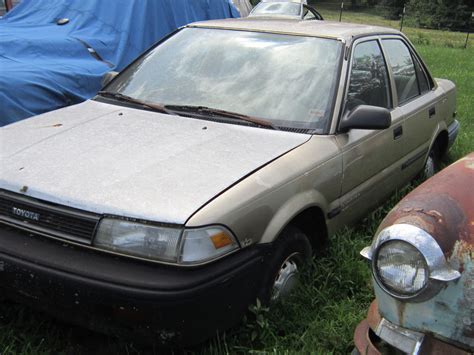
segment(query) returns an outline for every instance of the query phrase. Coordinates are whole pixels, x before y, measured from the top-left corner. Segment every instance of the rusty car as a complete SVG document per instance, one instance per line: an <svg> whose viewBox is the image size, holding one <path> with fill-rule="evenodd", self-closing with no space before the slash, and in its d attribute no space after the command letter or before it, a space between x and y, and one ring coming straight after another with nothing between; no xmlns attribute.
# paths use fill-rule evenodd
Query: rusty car
<svg viewBox="0 0 474 355"><path fill-rule="evenodd" d="M472 354L474 349L474 152L442 171L408 194L383 220L371 245L360 253L371 262L376 299L370 307L367 318L359 324L355 333L356 354L369 354L392 353L396 350L410 354Z"/></svg>
<svg viewBox="0 0 474 355"><path fill-rule="evenodd" d="M322 250L330 235L354 222L386 200L394 190L408 183L421 172L432 172L437 162L453 143L458 131L455 85L450 80L434 79L409 40L399 31L382 27L314 20L250 18L202 22L187 25L148 50L114 78L91 100L0 128L0 263L0 290L4 296L45 311L64 320L107 332L123 330L124 335L152 333L153 338L181 344L198 342L237 323L257 298L266 303L277 301L292 290L303 260Z"/></svg>

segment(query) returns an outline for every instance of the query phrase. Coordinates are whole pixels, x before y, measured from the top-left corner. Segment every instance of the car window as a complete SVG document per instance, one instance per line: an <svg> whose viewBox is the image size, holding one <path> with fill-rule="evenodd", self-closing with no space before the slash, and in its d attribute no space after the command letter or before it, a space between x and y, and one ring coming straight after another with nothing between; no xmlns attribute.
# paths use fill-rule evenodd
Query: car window
<svg viewBox="0 0 474 355"><path fill-rule="evenodd" d="M420 90L415 67L412 56L409 49L403 41L396 39L385 39L383 43L393 74L396 86L399 104L402 104L420 95Z"/></svg>
<svg viewBox="0 0 474 355"><path fill-rule="evenodd" d="M360 105L367 105L390 108L390 93L387 67L380 47L377 40L360 43L354 49L349 87L346 105L346 112Z"/></svg>
<svg viewBox="0 0 474 355"><path fill-rule="evenodd" d="M198 28L185 28L135 62L117 77L106 90L115 91L148 102L169 105L184 105L203 106L253 116L271 121L275 126L311 130L316 134L324 134L329 128L340 69L343 46L341 42L332 39L240 31Z"/></svg>
<svg viewBox="0 0 474 355"><path fill-rule="evenodd" d="M289 2L287 3L261 3L256 7L252 13L252 15L282 15L297 16L301 16L302 7L300 3L293 3Z"/></svg>
<svg viewBox="0 0 474 355"><path fill-rule="evenodd" d="M414 60L415 68L419 84L419 89L422 94L428 91L431 89L429 84L428 79L419 62L416 59Z"/></svg>

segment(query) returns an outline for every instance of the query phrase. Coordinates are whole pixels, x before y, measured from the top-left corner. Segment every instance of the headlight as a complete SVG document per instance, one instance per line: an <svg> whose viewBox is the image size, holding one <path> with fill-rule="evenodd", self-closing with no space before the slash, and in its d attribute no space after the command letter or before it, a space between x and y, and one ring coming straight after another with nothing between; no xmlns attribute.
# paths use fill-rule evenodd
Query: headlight
<svg viewBox="0 0 474 355"><path fill-rule="evenodd" d="M426 262L422 254L414 246L402 241L390 241L383 244L378 251L374 267L380 281L384 287L397 294L408 296L419 293L426 285L428 281L428 270Z"/></svg>
<svg viewBox="0 0 474 355"><path fill-rule="evenodd" d="M374 278L378 286L395 298L412 302L421 302L434 296L443 288L445 283L459 279L461 275L458 271L452 268L435 238L421 228L408 224L394 224L382 230L375 238L371 246L365 248L360 252L363 256L372 262L372 270Z"/></svg>
<svg viewBox="0 0 474 355"><path fill-rule="evenodd" d="M218 226L196 229L185 229L174 227L159 226L116 219L107 218L102 220L99 226L93 243L95 247L121 254L152 260L170 263L191 265L201 263L215 259L227 254L239 248L238 244L233 234L224 227Z"/></svg>

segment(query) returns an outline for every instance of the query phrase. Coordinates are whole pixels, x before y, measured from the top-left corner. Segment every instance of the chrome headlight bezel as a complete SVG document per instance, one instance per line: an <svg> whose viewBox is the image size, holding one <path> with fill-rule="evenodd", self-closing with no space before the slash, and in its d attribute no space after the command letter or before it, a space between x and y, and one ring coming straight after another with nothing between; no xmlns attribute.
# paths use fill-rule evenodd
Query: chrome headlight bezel
<svg viewBox="0 0 474 355"><path fill-rule="evenodd" d="M163 264L188 267L203 265L220 259L240 249L240 244L234 234L226 227L222 225L212 225L195 228L186 228L180 225L174 225L143 221L133 219L112 217L107 216L101 219L96 229L92 244L94 249L121 256ZM191 260L185 258L185 249L188 239L194 240L193 254L199 256ZM216 247L213 253L211 246ZM196 244L196 240L204 242ZM203 246L206 250L198 250ZM159 250L167 251L160 254ZM152 251L158 251L155 255Z"/></svg>
<svg viewBox="0 0 474 355"><path fill-rule="evenodd" d="M460 278L461 274L450 266L441 248L435 239L431 235L421 228L408 224L394 224L382 230L376 237L370 247L365 248L361 251L361 255L372 261L372 275L378 286L393 297L400 300L405 300L413 302L421 302L431 298L437 294L442 289L446 282L452 281ZM428 269L428 279L424 287L417 292L409 295L395 292L385 285L379 276L376 259L377 260L380 249L384 244L391 241L398 241L406 243L417 249L423 257Z"/></svg>

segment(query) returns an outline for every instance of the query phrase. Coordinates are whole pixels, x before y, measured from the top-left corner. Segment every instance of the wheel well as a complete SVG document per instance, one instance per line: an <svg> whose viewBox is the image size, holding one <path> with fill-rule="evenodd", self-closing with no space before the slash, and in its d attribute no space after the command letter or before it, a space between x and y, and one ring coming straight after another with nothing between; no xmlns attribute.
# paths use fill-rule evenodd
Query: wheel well
<svg viewBox="0 0 474 355"><path fill-rule="evenodd" d="M313 250L313 255L323 251L327 245L328 235L326 223L323 211L317 207L311 207L303 211L293 218L289 224L301 230L309 239L311 246Z"/></svg>
<svg viewBox="0 0 474 355"><path fill-rule="evenodd" d="M441 132L440 132L435 141L433 145L433 149L435 149L435 151L439 159L440 159L447 153L448 147L449 139L447 131L443 131Z"/></svg>

